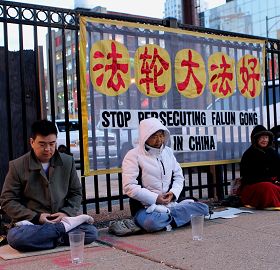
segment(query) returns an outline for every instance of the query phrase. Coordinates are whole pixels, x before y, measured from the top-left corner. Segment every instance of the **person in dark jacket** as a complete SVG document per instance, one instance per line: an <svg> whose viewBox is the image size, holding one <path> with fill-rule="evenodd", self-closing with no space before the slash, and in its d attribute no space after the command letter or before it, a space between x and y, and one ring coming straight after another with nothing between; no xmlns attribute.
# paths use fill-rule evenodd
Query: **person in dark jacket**
<svg viewBox="0 0 280 270"><path fill-rule="evenodd" d="M244 205L251 206L260 209L280 207L280 157L279 155L272 146L273 140L273 133L267 130L264 126L258 125L253 130L251 134L251 145L244 153L241 160L240 171L242 179L242 184L240 192L241 200Z"/></svg>
<svg viewBox="0 0 280 270"><path fill-rule="evenodd" d="M59 244L70 244L67 233L73 229L79 229L85 232L87 244L97 239L97 230L93 224L93 217L86 215L77 215L80 208L82 196L82 191L81 184L76 171L73 157L63 153L59 153L56 148L57 130L55 125L51 122L47 120L40 120L33 123L31 130L32 134L30 139L31 151L9 163L9 170L5 180L0 199L2 209L11 219L14 225L8 232L7 239L9 244L14 248L21 251L29 251L55 248Z"/></svg>

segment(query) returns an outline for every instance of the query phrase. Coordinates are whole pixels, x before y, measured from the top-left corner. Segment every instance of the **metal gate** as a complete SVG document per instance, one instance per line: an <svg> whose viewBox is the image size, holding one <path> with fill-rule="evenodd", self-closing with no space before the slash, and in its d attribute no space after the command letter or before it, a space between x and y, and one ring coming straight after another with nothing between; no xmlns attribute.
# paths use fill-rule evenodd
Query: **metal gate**
<svg viewBox="0 0 280 270"><path fill-rule="evenodd" d="M78 139L73 135L74 130L82 139L82 130L79 126L75 128L75 123L81 123L80 77L79 68L79 19L81 15L135 22L146 23L168 27L177 27L193 31L239 37L255 38L254 37L200 28L178 24L176 20L171 19L163 20L120 16L88 12L81 10L72 10L2 1L0 1L0 109L1 136L0 143L1 147L0 156L0 191L8 169L8 161L18 157L29 150L28 138L30 134L29 128L34 119L47 118L58 124L59 133L63 135L62 142L66 144L69 149ZM228 194L229 181L239 176L239 160L230 160L210 165L206 164L193 167L184 166L183 170L186 177L185 191L187 196L194 196L200 198L216 198L221 199ZM122 194L122 177L120 168L113 170L109 173L105 170L100 170L94 176L84 177L83 147L80 147L79 157L77 163L83 187L83 211L87 212L89 205L94 207L97 215L104 203L110 213L114 204L118 204L122 211L127 198ZM265 104L267 108L267 124L269 128L278 124L280 98L278 73L280 64L279 51L280 45L278 40L268 40L265 61Z"/></svg>

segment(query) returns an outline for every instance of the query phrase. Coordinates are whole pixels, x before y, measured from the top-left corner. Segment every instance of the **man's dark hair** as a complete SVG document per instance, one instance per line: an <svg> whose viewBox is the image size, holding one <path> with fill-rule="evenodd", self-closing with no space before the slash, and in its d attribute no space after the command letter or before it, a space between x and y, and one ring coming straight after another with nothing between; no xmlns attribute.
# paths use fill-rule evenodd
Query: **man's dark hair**
<svg viewBox="0 0 280 270"><path fill-rule="evenodd" d="M39 120L34 122L31 127L31 136L34 140L35 139L37 135L47 136L51 134L55 134L57 137L57 129L55 125L55 124L50 121L43 119L45 120Z"/></svg>

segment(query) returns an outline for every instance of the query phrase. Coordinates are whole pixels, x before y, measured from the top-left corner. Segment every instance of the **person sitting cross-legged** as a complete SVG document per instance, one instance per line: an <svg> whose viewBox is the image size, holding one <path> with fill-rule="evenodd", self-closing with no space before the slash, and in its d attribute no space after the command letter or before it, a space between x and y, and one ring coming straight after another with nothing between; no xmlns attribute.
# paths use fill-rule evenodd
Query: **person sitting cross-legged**
<svg viewBox="0 0 280 270"><path fill-rule="evenodd" d="M7 238L9 245L18 250L23 251L31 251L48 249L52 249L59 245L69 245L68 232L74 229L78 229L85 232L85 243L88 244L97 239L98 235L97 229L93 224L93 218L87 215L77 215L81 204L82 193L81 184L76 171L73 157L63 153L59 153L56 148L57 130L55 124L47 120L40 120L33 123L31 130L31 136L30 141L31 147L31 151L9 163L9 170L5 179L0 199L2 209L8 217L10 217L14 226L8 231Z"/></svg>
<svg viewBox="0 0 280 270"><path fill-rule="evenodd" d="M135 148L130 150L125 156L122 164L123 186L124 193L130 197L131 205L131 211L136 224L146 231L151 232L162 230L166 228L183 226L190 222L192 214L209 215L209 209L207 205L203 203L190 200L185 200L177 202L180 194L183 188L184 179L182 170L173 153L171 148L166 145L170 136L168 129L156 118L150 118L141 121L139 128L139 144Z"/></svg>
<svg viewBox="0 0 280 270"><path fill-rule="evenodd" d="M241 183L240 192L240 197L243 205L260 209L270 208L272 210L280 207L280 155L273 147L273 133L269 131L262 125L256 125L252 131L251 136L251 145L242 155L240 166Z"/></svg>

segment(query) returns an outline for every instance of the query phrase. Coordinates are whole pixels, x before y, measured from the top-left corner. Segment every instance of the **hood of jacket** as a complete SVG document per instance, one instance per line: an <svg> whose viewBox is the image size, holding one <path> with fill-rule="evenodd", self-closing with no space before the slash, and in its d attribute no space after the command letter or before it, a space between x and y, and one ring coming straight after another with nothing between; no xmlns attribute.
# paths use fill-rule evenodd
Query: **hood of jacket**
<svg viewBox="0 0 280 270"><path fill-rule="evenodd" d="M251 137L251 141L252 145L256 145L257 143L258 138L263 135L265 135L269 136L269 142L268 146L271 146L273 141L273 133L269 131L262 125L258 125L252 130Z"/></svg>
<svg viewBox="0 0 280 270"><path fill-rule="evenodd" d="M141 121L139 127L139 147L145 151L145 144L149 137L156 132L160 130L163 130L165 134L164 146L167 143L170 137L170 133L166 127L156 118L149 118Z"/></svg>

